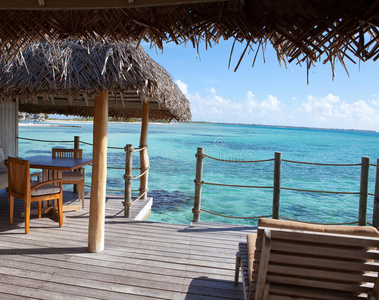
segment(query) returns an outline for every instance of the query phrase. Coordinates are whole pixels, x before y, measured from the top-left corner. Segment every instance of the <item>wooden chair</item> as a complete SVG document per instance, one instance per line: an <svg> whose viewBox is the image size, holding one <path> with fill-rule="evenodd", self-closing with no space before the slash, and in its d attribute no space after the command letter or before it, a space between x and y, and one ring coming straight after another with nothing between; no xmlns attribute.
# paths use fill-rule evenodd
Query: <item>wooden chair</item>
<svg viewBox="0 0 379 300"><path fill-rule="evenodd" d="M275 299L377 299L379 292L379 285L378 276L379 266L377 262L379 258L379 233L374 227L352 226L331 226L313 225L294 222L259 219L257 234L248 234L247 243L240 243L237 257L235 283L238 284L238 272L241 268L244 290L244 299L254 299L258 300Z"/></svg>
<svg viewBox="0 0 379 300"><path fill-rule="evenodd" d="M74 171L66 171L62 172L62 184L73 184L77 185L78 189L78 195L79 201L82 200L82 208L84 208L84 203L85 181L85 170L82 168ZM54 148L52 151L52 158L82 158L82 149L67 149Z"/></svg>
<svg viewBox="0 0 379 300"><path fill-rule="evenodd" d="M63 218L62 209L62 180L54 180L43 182L35 182L31 183L30 178L30 168L29 161L11 157L8 157L7 163L8 171L8 181L9 211L9 224L13 225L14 197L24 201L25 209L25 234L29 233L30 208L32 202L37 202L38 208L38 217L41 218L41 202L48 200L58 200L59 227L62 227Z"/></svg>

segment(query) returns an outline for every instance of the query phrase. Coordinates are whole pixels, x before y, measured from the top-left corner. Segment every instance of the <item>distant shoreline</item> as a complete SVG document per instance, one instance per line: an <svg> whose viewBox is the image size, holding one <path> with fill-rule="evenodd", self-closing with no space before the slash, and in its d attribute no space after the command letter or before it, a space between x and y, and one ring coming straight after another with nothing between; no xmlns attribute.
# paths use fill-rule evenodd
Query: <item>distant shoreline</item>
<svg viewBox="0 0 379 300"><path fill-rule="evenodd" d="M318 127L295 126L285 125L272 125L256 124L234 123L211 122L203 121L191 121L185 123L194 124L199 124L222 125L247 126L255 127L259 127L285 129L297 129L318 130L341 131L366 132L376 133L377 131L373 130L355 129L326 128ZM84 120L66 119L68 120L62 119L49 119L42 122L29 123L19 122L19 126L46 126L69 127L80 127L80 125L67 125L70 122L75 123L83 123L94 122L91 120ZM175 124L179 124L182 122L173 122L169 123L165 122L148 122L151 124L157 124L168 125ZM141 124L141 121L126 122L124 121L121 122L117 121L108 121L114 123ZM51 124L46 124L45 122L63 123L61 125ZM67 124L63 125L65 123Z"/></svg>

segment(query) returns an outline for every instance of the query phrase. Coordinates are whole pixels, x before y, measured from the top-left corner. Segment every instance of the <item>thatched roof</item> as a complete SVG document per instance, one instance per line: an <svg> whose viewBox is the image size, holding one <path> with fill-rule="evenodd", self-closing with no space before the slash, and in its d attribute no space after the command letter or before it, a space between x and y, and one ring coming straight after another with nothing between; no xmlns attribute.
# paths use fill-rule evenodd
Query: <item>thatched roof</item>
<svg viewBox="0 0 379 300"><path fill-rule="evenodd" d="M202 39L209 45L221 39L232 38L236 40L249 42L247 48L262 49L267 41L271 43L277 52L279 61L287 60L304 62L308 68L315 62L330 63L333 69L336 61L377 59L379 55L379 0L235 0L229 1L183 0L179 1L169 0L135 0L91 1L69 0L40 1L12 0L0 4L0 52L15 53L20 47L44 36L54 39L63 39L69 37L128 39L139 40L146 39L161 48L164 41L172 41L176 43L191 42L196 48ZM184 3L182 6L172 4Z"/></svg>
<svg viewBox="0 0 379 300"><path fill-rule="evenodd" d="M13 57L6 55L0 57L0 97L9 100L17 98L20 102L18 110L30 113L38 112L85 116L93 116L93 106L94 96L100 91L109 90L109 117L137 118L142 117L142 101L150 101L150 119L164 119L189 120L191 116L189 102L173 81L165 69L152 60L143 49L130 42L120 42L112 43L105 41L100 42L63 40L52 43L42 42L34 43Z"/></svg>

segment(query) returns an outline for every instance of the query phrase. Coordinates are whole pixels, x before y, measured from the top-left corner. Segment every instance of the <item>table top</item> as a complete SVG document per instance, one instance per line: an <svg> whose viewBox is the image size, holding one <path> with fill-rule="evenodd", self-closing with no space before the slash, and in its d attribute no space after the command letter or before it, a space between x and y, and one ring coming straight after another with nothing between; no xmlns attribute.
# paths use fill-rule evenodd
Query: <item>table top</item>
<svg viewBox="0 0 379 300"><path fill-rule="evenodd" d="M71 171L89 164L92 163L92 159L84 158L54 158L50 155L38 155L22 158L30 162L30 167L32 168L47 169L56 170Z"/></svg>

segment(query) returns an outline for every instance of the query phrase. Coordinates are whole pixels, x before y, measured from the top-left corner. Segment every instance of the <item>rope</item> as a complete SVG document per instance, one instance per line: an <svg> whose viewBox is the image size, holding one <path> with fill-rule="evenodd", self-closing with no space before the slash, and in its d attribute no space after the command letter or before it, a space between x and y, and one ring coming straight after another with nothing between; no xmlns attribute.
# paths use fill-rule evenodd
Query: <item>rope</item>
<svg viewBox="0 0 379 300"><path fill-rule="evenodd" d="M134 177L130 180L134 180L139 178L145 175L150 168L150 165L145 171L138 176L136 177Z"/></svg>
<svg viewBox="0 0 379 300"><path fill-rule="evenodd" d="M289 218L281 216L278 216L282 219L288 220L290 221L294 221L307 224L325 225L351 225L359 223L357 221L355 222L337 223L322 223L301 221L296 219Z"/></svg>
<svg viewBox="0 0 379 300"><path fill-rule="evenodd" d="M369 193L367 194L370 196L374 196L375 198L375 194Z"/></svg>
<svg viewBox="0 0 379 300"><path fill-rule="evenodd" d="M316 165L325 166L358 166L362 165L360 163L358 164L328 164L318 163L304 162L294 161L282 159L283 162L286 162L300 164Z"/></svg>
<svg viewBox="0 0 379 300"><path fill-rule="evenodd" d="M124 170L125 168L111 167L107 167L107 169L113 169Z"/></svg>
<svg viewBox="0 0 379 300"><path fill-rule="evenodd" d="M124 192L124 190L112 189L106 188L107 191L113 191ZM85 187L87 187L91 188L91 186L89 185L85 185Z"/></svg>
<svg viewBox="0 0 379 300"><path fill-rule="evenodd" d="M26 140L32 141L43 142L48 142L52 143L50 142L59 143L72 143L75 141L59 141L43 140L34 139L19 137L16 138Z"/></svg>
<svg viewBox="0 0 379 300"><path fill-rule="evenodd" d="M210 185L223 186L232 187L249 188L258 188L267 189L271 189L274 187L268 186L248 186L238 185L224 184L214 183L210 183L202 181L201 183L198 183L195 181L196 184L205 185Z"/></svg>
<svg viewBox="0 0 379 300"><path fill-rule="evenodd" d="M242 161L230 160L226 160L213 157L209 156L204 154L203 156L211 159L224 162L241 163L254 163L263 162L274 161L274 159L259 160L249 161Z"/></svg>
<svg viewBox="0 0 379 300"><path fill-rule="evenodd" d="M80 141L80 143L92 146L94 145L91 143Z"/></svg>
<svg viewBox="0 0 379 300"><path fill-rule="evenodd" d="M369 166L376 167L378 166L375 164L369 164Z"/></svg>
<svg viewBox="0 0 379 300"><path fill-rule="evenodd" d="M203 211L207 213L223 217L237 219L250 219L265 218L272 217L272 215L262 216L245 217L238 217L225 215L217 213L203 209L201 209L198 212L203 212ZM198 211L194 211L193 209L193 212L197 212Z"/></svg>
<svg viewBox="0 0 379 300"><path fill-rule="evenodd" d="M121 147L117 147L107 146L108 150L109 149L124 150L125 149ZM92 146L94 145L91 143L80 141L80 143Z"/></svg>
<svg viewBox="0 0 379 300"><path fill-rule="evenodd" d="M135 148L133 152L139 152L143 150L148 148L148 146L145 146L141 148Z"/></svg>
<svg viewBox="0 0 379 300"><path fill-rule="evenodd" d="M127 206L131 207L134 203L142 198L148 191L148 189L146 189L141 195L131 202L129 202L123 201L122 204L123 202L125 206Z"/></svg>
<svg viewBox="0 0 379 300"><path fill-rule="evenodd" d="M343 194L358 195L361 193L357 192L345 192L333 191L329 191L311 190L301 189L289 188L281 187L281 189L286 190L294 191L305 192L322 193L339 194Z"/></svg>

